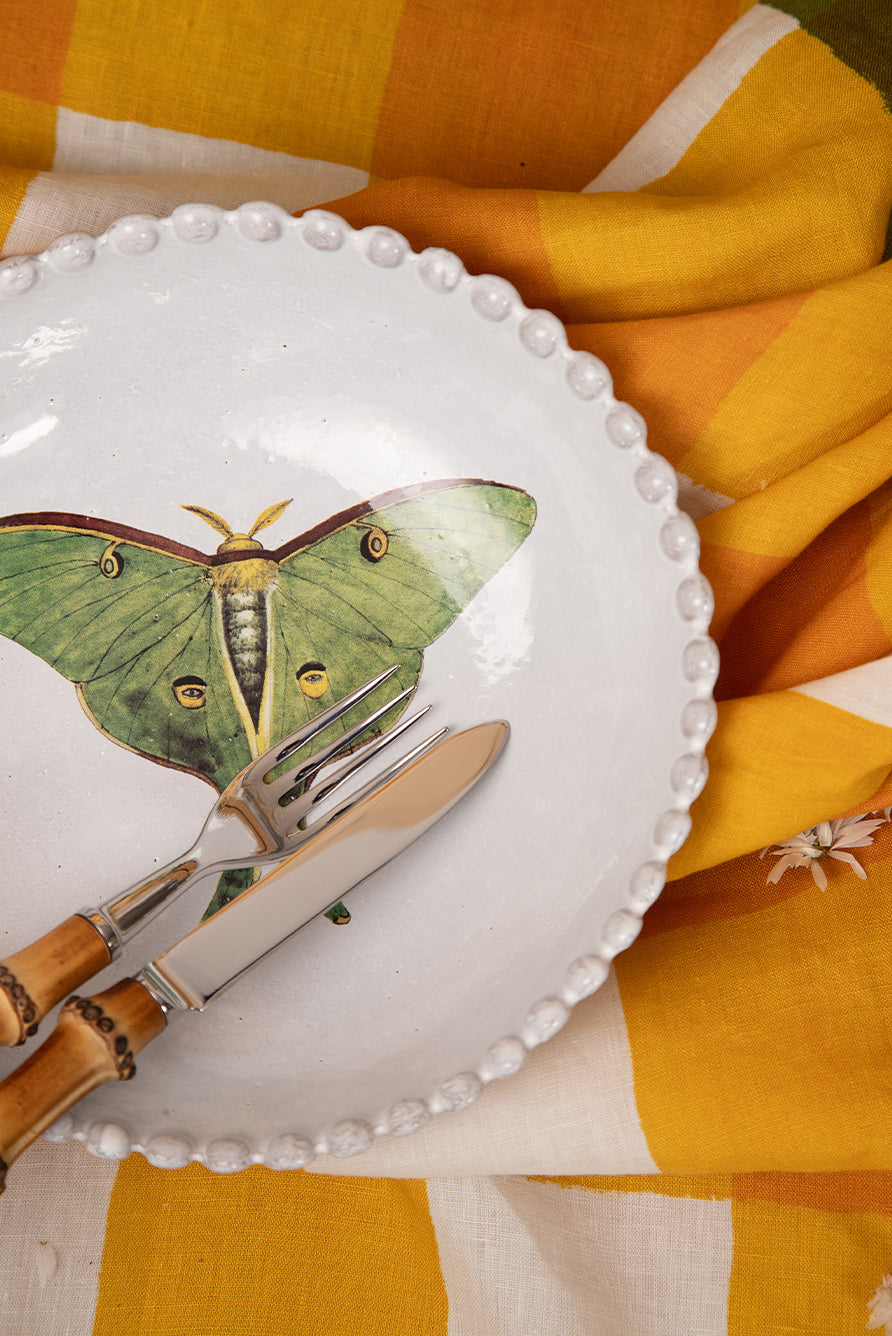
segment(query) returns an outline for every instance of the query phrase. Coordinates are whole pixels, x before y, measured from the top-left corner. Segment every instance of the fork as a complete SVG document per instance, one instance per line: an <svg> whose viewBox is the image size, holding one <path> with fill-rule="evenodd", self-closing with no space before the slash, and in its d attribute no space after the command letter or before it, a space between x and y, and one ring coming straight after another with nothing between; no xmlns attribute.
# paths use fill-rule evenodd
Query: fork
<svg viewBox="0 0 892 1336"><path fill-rule="evenodd" d="M180 857L128 889L97 906L78 911L35 942L0 962L0 1045L17 1046L36 1033L39 1022L63 997L116 959L124 945L163 910L198 881L234 868L256 867L262 869L291 857L325 824L382 786L399 769L434 744L447 731L444 727L403 756L334 809L307 825L316 808L361 771L430 709L428 705L365 744L318 784L307 787L323 768L413 693L414 685L348 727L343 734L302 758L296 768L284 764L323 731L371 694L400 669L397 663L343 698L250 763L222 792L192 846Z"/></svg>

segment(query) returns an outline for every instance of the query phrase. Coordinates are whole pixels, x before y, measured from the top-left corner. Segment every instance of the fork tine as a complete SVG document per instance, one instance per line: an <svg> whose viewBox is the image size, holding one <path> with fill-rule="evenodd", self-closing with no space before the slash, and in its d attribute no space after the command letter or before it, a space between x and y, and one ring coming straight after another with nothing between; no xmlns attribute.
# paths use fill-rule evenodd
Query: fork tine
<svg viewBox="0 0 892 1336"><path fill-rule="evenodd" d="M401 664L395 664L353 691L299 728L251 762L240 777L242 782L254 776L258 770L268 772L316 736L326 727L368 696L378 687L399 671Z"/></svg>
<svg viewBox="0 0 892 1336"><path fill-rule="evenodd" d="M308 796L310 809L334 792L353 775L357 773L425 715L429 712L431 705L423 707L410 717L401 721L353 754L327 779L310 790ZM278 799L279 806L286 806L289 801L289 791L285 791ZM299 781L291 787L296 790L300 785Z"/></svg>
<svg viewBox="0 0 892 1336"><path fill-rule="evenodd" d="M340 737L309 755L292 775L291 784L296 785L318 770L350 745L356 738L379 722L383 717L405 701L415 692L414 684L364 718L349 726Z"/></svg>
<svg viewBox="0 0 892 1336"><path fill-rule="evenodd" d="M321 825L327 825L343 816L375 793L436 744L449 731L448 726L442 726L409 751L395 760L389 767L378 773L357 791L351 794L339 805L327 812L309 825L308 834ZM426 713L429 706L398 726L400 733ZM299 814L292 827L283 832L282 838L287 841L297 828L303 816ZM329 789L329 793L343 781L338 779L338 784ZM353 771L360 767L358 760Z"/></svg>
<svg viewBox="0 0 892 1336"><path fill-rule="evenodd" d="M264 780L266 791L271 798L280 799L282 795L297 786L345 749L362 733L371 728L384 716L411 696L415 689L413 685L362 719L349 726L343 734L305 758L296 770L276 779Z"/></svg>

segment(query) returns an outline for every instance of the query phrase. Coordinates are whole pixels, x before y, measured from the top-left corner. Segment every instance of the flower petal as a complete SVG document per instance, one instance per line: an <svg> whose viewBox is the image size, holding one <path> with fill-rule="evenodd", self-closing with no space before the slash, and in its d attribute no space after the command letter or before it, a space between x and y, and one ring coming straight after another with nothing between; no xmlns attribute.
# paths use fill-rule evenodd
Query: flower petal
<svg viewBox="0 0 892 1336"><path fill-rule="evenodd" d="M864 868L860 865L852 854L841 851L830 850L828 855L840 861L843 861L849 864L861 879L867 879L867 873Z"/></svg>
<svg viewBox="0 0 892 1336"><path fill-rule="evenodd" d="M853 839L872 837L879 827L885 822L881 819L869 818L852 818L833 822L833 844L840 843L848 847Z"/></svg>
<svg viewBox="0 0 892 1336"><path fill-rule="evenodd" d="M790 853L780 857L778 862L772 870L767 879L767 884L776 884L787 870L798 867L808 866L811 861L802 855Z"/></svg>
<svg viewBox="0 0 892 1336"><path fill-rule="evenodd" d="M826 890L827 884L827 878L825 873L818 860L814 860L810 863L813 879L822 891Z"/></svg>

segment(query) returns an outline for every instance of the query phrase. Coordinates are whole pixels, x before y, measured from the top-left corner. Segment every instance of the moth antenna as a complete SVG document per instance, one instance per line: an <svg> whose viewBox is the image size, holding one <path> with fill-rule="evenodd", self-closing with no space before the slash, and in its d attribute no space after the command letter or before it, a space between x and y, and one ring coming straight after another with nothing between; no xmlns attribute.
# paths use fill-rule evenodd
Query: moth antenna
<svg viewBox="0 0 892 1336"><path fill-rule="evenodd" d="M268 506L257 518L246 536L251 537L259 531L274 523L282 515L293 499L293 498Z"/></svg>
<svg viewBox="0 0 892 1336"><path fill-rule="evenodd" d="M214 512L201 506L189 505L181 505L182 508L197 515L225 538L233 537L233 530L225 520Z"/></svg>

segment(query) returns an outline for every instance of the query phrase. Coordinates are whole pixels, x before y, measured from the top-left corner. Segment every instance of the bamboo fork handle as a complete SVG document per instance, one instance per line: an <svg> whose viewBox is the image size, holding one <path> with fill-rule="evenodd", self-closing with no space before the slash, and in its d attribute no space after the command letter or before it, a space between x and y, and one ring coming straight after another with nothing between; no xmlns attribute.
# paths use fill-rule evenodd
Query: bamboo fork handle
<svg viewBox="0 0 892 1336"><path fill-rule="evenodd" d="M0 962L0 1046L16 1046L36 1032L38 1023L58 1002L110 963L110 951L101 934L82 916L75 914L27 947Z"/></svg>
<svg viewBox="0 0 892 1336"><path fill-rule="evenodd" d="M165 1014L142 984L134 979L125 979L93 998L70 998L60 1013L56 1028L37 1051L0 1084L0 1192L9 1165L37 1136L90 1091L109 1081L130 1079L135 1073L134 1055L166 1028Z"/></svg>

